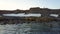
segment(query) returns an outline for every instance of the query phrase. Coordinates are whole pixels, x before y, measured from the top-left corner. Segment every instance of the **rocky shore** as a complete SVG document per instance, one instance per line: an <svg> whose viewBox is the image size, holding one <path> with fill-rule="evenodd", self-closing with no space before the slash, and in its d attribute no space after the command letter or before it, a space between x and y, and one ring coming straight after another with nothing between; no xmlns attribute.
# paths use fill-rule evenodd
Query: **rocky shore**
<svg viewBox="0 0 60 34"><path fill-rule="evenodd" d="M41 22L50 22L57 21L57 20L53 18L43 17L12 17L14 18L10 17L0 17L0 24L13 24L24 23L36 22L38 23Z"/></svg>

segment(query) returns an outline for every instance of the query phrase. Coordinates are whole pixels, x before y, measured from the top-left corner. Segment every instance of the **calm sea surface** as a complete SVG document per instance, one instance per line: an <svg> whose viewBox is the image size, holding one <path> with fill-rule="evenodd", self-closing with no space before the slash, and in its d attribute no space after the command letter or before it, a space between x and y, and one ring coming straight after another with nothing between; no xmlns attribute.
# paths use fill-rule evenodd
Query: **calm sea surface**
<svg viewBox="0 0 60 34"><path fill-rule="evenodd" d="M60 30L60 25L58 23L60 22L51 22L47 24L51 24L52 23L53 24L52 27L49 27L49 25L46 25L42 23L29 23L17 24L12 24L0 25L0 34L60 34L59 32Z"/></svg>

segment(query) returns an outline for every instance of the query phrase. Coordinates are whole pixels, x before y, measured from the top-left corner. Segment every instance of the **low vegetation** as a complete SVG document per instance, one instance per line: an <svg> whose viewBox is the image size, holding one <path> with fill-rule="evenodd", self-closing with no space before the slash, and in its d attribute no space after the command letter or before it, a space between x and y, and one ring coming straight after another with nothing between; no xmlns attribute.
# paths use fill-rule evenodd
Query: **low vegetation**
<svg viewBox="0 0 60 34"><path fill-rule="evenodd" d="M54 19L53 18L43 17L31 17L24 19L27 21L36 21L45 22L54 21Z"/></svg>

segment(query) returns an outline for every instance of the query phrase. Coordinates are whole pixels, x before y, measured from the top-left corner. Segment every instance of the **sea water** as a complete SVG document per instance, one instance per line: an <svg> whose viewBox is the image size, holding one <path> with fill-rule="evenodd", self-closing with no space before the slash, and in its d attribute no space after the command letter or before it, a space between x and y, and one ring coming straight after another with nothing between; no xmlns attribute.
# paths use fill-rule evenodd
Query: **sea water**
<svg viewBox="0 0 60 34"><path fill-rule="evenodd" d="M23 24L6 24L6 25L0 25L0 34L60 34L58 31L60 30L59 26L57 24L55 24L55 22L54 23L52 22L54 24L54 26L51 28L48 26L43 24L43 23L23 23ZM55 25L57 25L56 27ZM58 27L57 27L58 26Z"/></svg>

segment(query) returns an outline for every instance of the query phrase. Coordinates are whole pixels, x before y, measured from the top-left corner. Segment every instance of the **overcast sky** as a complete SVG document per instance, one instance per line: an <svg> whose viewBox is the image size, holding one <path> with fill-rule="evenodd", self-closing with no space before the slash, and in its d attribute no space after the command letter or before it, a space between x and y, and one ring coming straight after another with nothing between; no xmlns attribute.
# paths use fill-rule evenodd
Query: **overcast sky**
<svg viewBox="0 0 60 34"><path fill-rule="evenodd" d="M0 10L9 10L22 9L22 10L29 9L31 7L36 7L47 8L56 9L60 9L60 0L0 0Z"/></svg>

